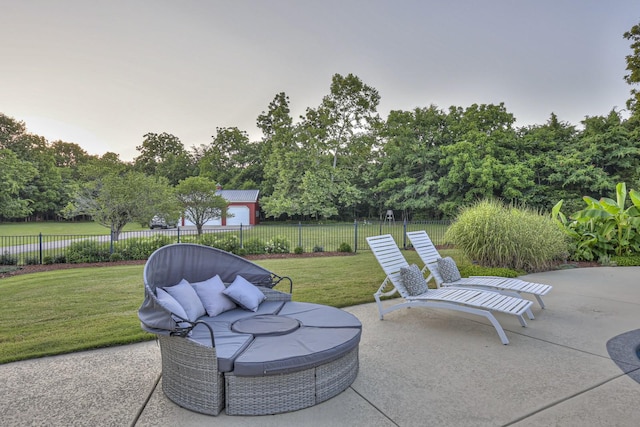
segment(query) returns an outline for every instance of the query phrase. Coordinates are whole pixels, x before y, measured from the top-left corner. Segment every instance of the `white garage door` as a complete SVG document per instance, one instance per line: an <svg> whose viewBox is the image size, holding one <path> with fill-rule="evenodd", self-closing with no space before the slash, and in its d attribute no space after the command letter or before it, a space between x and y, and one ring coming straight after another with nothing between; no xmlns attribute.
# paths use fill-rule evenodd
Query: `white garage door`
<svg viewBox="0 0 640 427"><path fill-rule="evenodd" d="M233 216L227 216L226 223L228 225L250 225L250 211L249 207L245 206L230 206L228 209L228 213L233 214Z"/></svg>

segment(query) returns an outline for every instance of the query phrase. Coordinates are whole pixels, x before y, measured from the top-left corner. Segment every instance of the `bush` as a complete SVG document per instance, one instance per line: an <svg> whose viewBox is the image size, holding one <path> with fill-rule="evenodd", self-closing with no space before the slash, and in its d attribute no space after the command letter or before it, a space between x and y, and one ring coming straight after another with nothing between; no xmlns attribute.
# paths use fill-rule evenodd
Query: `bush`
<svg viewBox="0 0 640 427"><path fill-rule="evenodd" d="M14 256L13 256L7 251L6 251L1 255L0 256L0 265L17 265L18 263L18 258Z"/></svg>
<svg viewBox="0 0 640 427"><path fill-rule="evenodd" d="M290 244L286 238L279 236L274 237L274 238L267 240L265 247L267 253L274 253L272 254L281 253L290 253Z"/></svg>
<svg viewBox="0 0 640 427"><path fill-rule="evenodd" d="M54 258L51 256L44 256L43 259L43 265L50 265L54 264Z"/></svg>
<svg viewBox="0 0 640 427"><path fill-rule="evenodd" d="M489 267L501 267L532 272L546 270L551 267L553 261L566 258L568 254L568 245L564 234L548 215L543 215L536 211L523 207L508 206L501 202L484 200L462 210L445 234L445 240L453 244L467 256L481 265Z"/></svg>
<svg viewBox="0 0 640 427"><path fill-rule="evenodd" d="M264 241L260 239L256 238L252 238L245 241L243 247L247 254L262 254L266 253L266 245Z"/></svg>
<svg viewBox="0 0 640 427"><path fill-rule="evenodd" d="M151 237L131 238L121 240L116 243L115 253L119 254L122 260L141 260L148 259L153 252L163 246L173 243L173 238L159 234Z"/></svg>
<svg viewBox="0 0 640 427"><path fill-rule="evenodd" d="M298 246L294 248L294 253L297 254L303 254L304 252L303 248L300 246Z"/></svg>
<svg viewBox="0 0 640 427"><path fill-rule="evenodd" d="M342 243L341 243L337 250L339 252L348 252L348 253L352 252L352 248L351 247L348 243L344 242Z"/></svg>
<svg viewBox="0 0 640 427"><path fill-rule="evenodd" d="M115 262L124 260L124 258L122 254L117 252L115 252L110 255L109 260L111 262Z"/></svg>
<svg viewBox="0 0 640 427"><path fill-rule="evenodd" d="M627 256L613 256L611 257L611 261L615 263L618 266L640 266L640 255L631 255Z"/></svg>
<svg viewBox="0 0 640 427"><path fill-rule="evenodd" d="M69 263L82 263L105 262L109 261L110 253L110 243L101 243L90 241L78 241L80 242L75 242L68 246L67 251L67 259Z"/></svg>
<svg viewBox="0 0 640 427"><path fill-rule="evenodd" d="M324 248L323 247L319 245L315 245L313 248L313 252L316 253L320 252L324 252Z"/></svg>
<svg viewBox="0 0 640 427"><path fill-rule="evenodd" d="M24 264L27 265L39 265L40 263L39 257L35 256L29 256L31 257L26 257L24 260Z"/></svg>

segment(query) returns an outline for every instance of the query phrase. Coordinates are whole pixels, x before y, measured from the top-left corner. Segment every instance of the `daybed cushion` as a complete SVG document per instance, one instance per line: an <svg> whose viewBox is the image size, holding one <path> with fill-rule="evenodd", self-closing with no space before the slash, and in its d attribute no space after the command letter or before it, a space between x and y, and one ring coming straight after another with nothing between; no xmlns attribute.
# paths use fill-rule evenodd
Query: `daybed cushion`
<svg viewBox="0 0 640 427"><path fill-rule="evenodd" d="M257 311L259 304L266 299L265 295L255 286L238 274L235 279L223 293L240 306L245 309L253 312Z"/></svg>
<svg viewBox="0 0 640 427"><path fill-rule="evenodd" d="M428 291L428 287L425 279L422 273L417 265L413 264L408 267L402 267L400 271L401 277L402 282L407 291L410 296L415 296L423 294Z"/></svg>
<svg viewBox="0 0 640 427"><path fill-rule="evenodd" d="M218 315L226 311L236 308L236 304L223 293L226 288L219 275L215 275L214 277L201 282L191 283L202 303L208 316L213 317Z"/></svg>
<svg viewBox="0 0 640 427"><path fill-rule="evenodd" d="M183 278L178 284L170 287L162 288L180 303L187 315L188 320L193 321L204 315L206 311L194 288Z"/></svg>
<svg viewBox="0 0 640 427"><path fill-rule="evenodd" d="M312 368L340 358L359 344L361 328L324 328L302 327L287 335L258 337L236 358L234 365L234 376L258 376L288 373Z"/></svg>
<svg viewBox="0 0 640 427"><path fill-rule="evenodd" d="M443 280L447 283L454 282L461 279L461 275L454 260L450 257L446 257L444 258L440 258L437 260L438 268Z"/></svg>
<svg viewBox="0 0 640 427"><path fill-rule="evenodd" d="M302 302L287 302L284 307L280 310L279 315L284 316L291 317L299 321L304 326L333 328L348 327L361 328L361 322L353 315L345 311L333 307L310 303Z"/></svg>
<svg viewBox="0 0 640 427"><path fill-rule="evenodd" d="M161 306L162 306L177 316L183 319L188 319L188 316L184 309L177 300L168 293L161 288L156 289L156 295L159 302Z"/></svg>

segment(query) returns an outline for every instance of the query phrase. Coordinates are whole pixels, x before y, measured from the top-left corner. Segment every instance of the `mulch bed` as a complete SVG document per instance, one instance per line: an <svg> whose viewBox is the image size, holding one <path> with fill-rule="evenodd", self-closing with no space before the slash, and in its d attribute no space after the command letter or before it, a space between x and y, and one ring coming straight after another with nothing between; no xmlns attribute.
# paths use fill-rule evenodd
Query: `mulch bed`
<svg viewBox="0 0 640 427"><path fill-rule="evenodd" d="M28 265L20 266L10 271L3 271L3 269L8 269L14 266L0 266L0 278L8 277L25 274L51 271L75 268L100 267L106 267L130 265L142 265L146 263L146 260L134 260L132 261L120 261L110 262L88 263L64 264L34 265ZM314 253L292 254L276 254L248 255L243 258L250 260L276 259L291 258L327 257L330 256L351 256L355 253L339 252L316 252Z"/></svg>

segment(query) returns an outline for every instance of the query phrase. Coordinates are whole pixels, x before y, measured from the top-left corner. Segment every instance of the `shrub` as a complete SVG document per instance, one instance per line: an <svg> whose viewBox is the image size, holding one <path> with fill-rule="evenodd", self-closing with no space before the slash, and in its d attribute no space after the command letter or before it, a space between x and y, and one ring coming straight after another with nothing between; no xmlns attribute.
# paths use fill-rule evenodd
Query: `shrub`
<svg viewBox="0 0 640 427"><path fill-rule="evenodd" d="M68 246L67 251L67 259L69 263L81 263L104 262L108 261L110 256L110 243L101 243L90 241L78 241L80 242L75 242Z"/></svg>
<svg viewBox="0 0 640 427"><path fill-rule="evenodd" d="M265 247L267 253L290 253L290 244L286 238L279 236L274 237L274 238L267 240Z"/></svg>
<svg viewBox="0 0 640 427"><path fill-rule="evenodd" d="M244 241L243 247L247 254L262 254L266 253L266 245L264 241L260 239L256 238L252 238Z"/></svg>
<svg viewBox="0 0 640 427"><path fill-rule="evenodd" d="M445 240L453 244L470 258L487 267L501 267L529 271L540 271L548 269L555 260L566 258L569 250L564 233L560 230L549 216L524 207L508 206L501 202L484 200L462 210L445 234Z"/></svg>
<svg viewBox="0 0 640 427"><path fill-rule="evenodd" d="M315 253L320 252L324 252L324 248L323 247L319 245L315 245L313 248L313 252Z"/></svg>
<svg viewBox="0 0 640 427"><path fill-rule="evenodd" d="M341 243L337 250L339 252L348 252L348 253L352 252L352 248L351 247L348 243L344 242L342 243Z"/></svg>
<svg viewBox="0 0 640 427"><path fill-rule="evenodd" d="M123 260L141 260L148 259L153 252L163 246L173 243L173 239L168 236L158 234L151 237L130 238L118 241L117 244L115 253L119 253Z"/></svg>
<svg viewBox="0 0 640 427"><path fill-rule="evenodd" d="M294 249L294 253L296 254L300 254L304 253L304 251L302 247L300 246L296 246Z"/></svg>
<svg viewBox="0 0 640 427"><path fill-rule="evenodd" d="M67 263L67 258L65 254L58 254L60 255L56 255L53 259L53 263L56 264L62 264Z"/></svg>
<svg viewBox="0 0 640 427"><path fill-rule="evenodd" d="M122 254L117 252L115 252L110 255L109 260L111 262L115 262L124 260L124 258Z"/></svg>
<svg viewBox="0 0 640 427"><path fill-rule="evenodd" d="M640 255L630 255L626 256L613 256L611 257L611 261L615 263L618 266L640 266Z"/></svg>
<svg viewBox="0 0 640 427"><path fill-rule="evenodd" d="M35 256L29 256L24 259L24 264L27 265L39 265L40 263L39 257Z"/></svg>
<svg viewBox="0 0 640 427"><path fill-rule="evenodd" d="M18 258L12 255L7 251L6 251L1 255L0 256L0 265L17 265L18 263Z"/></svg>
<svg viewBox="0 0 640 427"><path fill-rule="evenodd" d="M44 256L43 259L43 265L50 265L54 264L54 258L51 256Z"/></svg>

